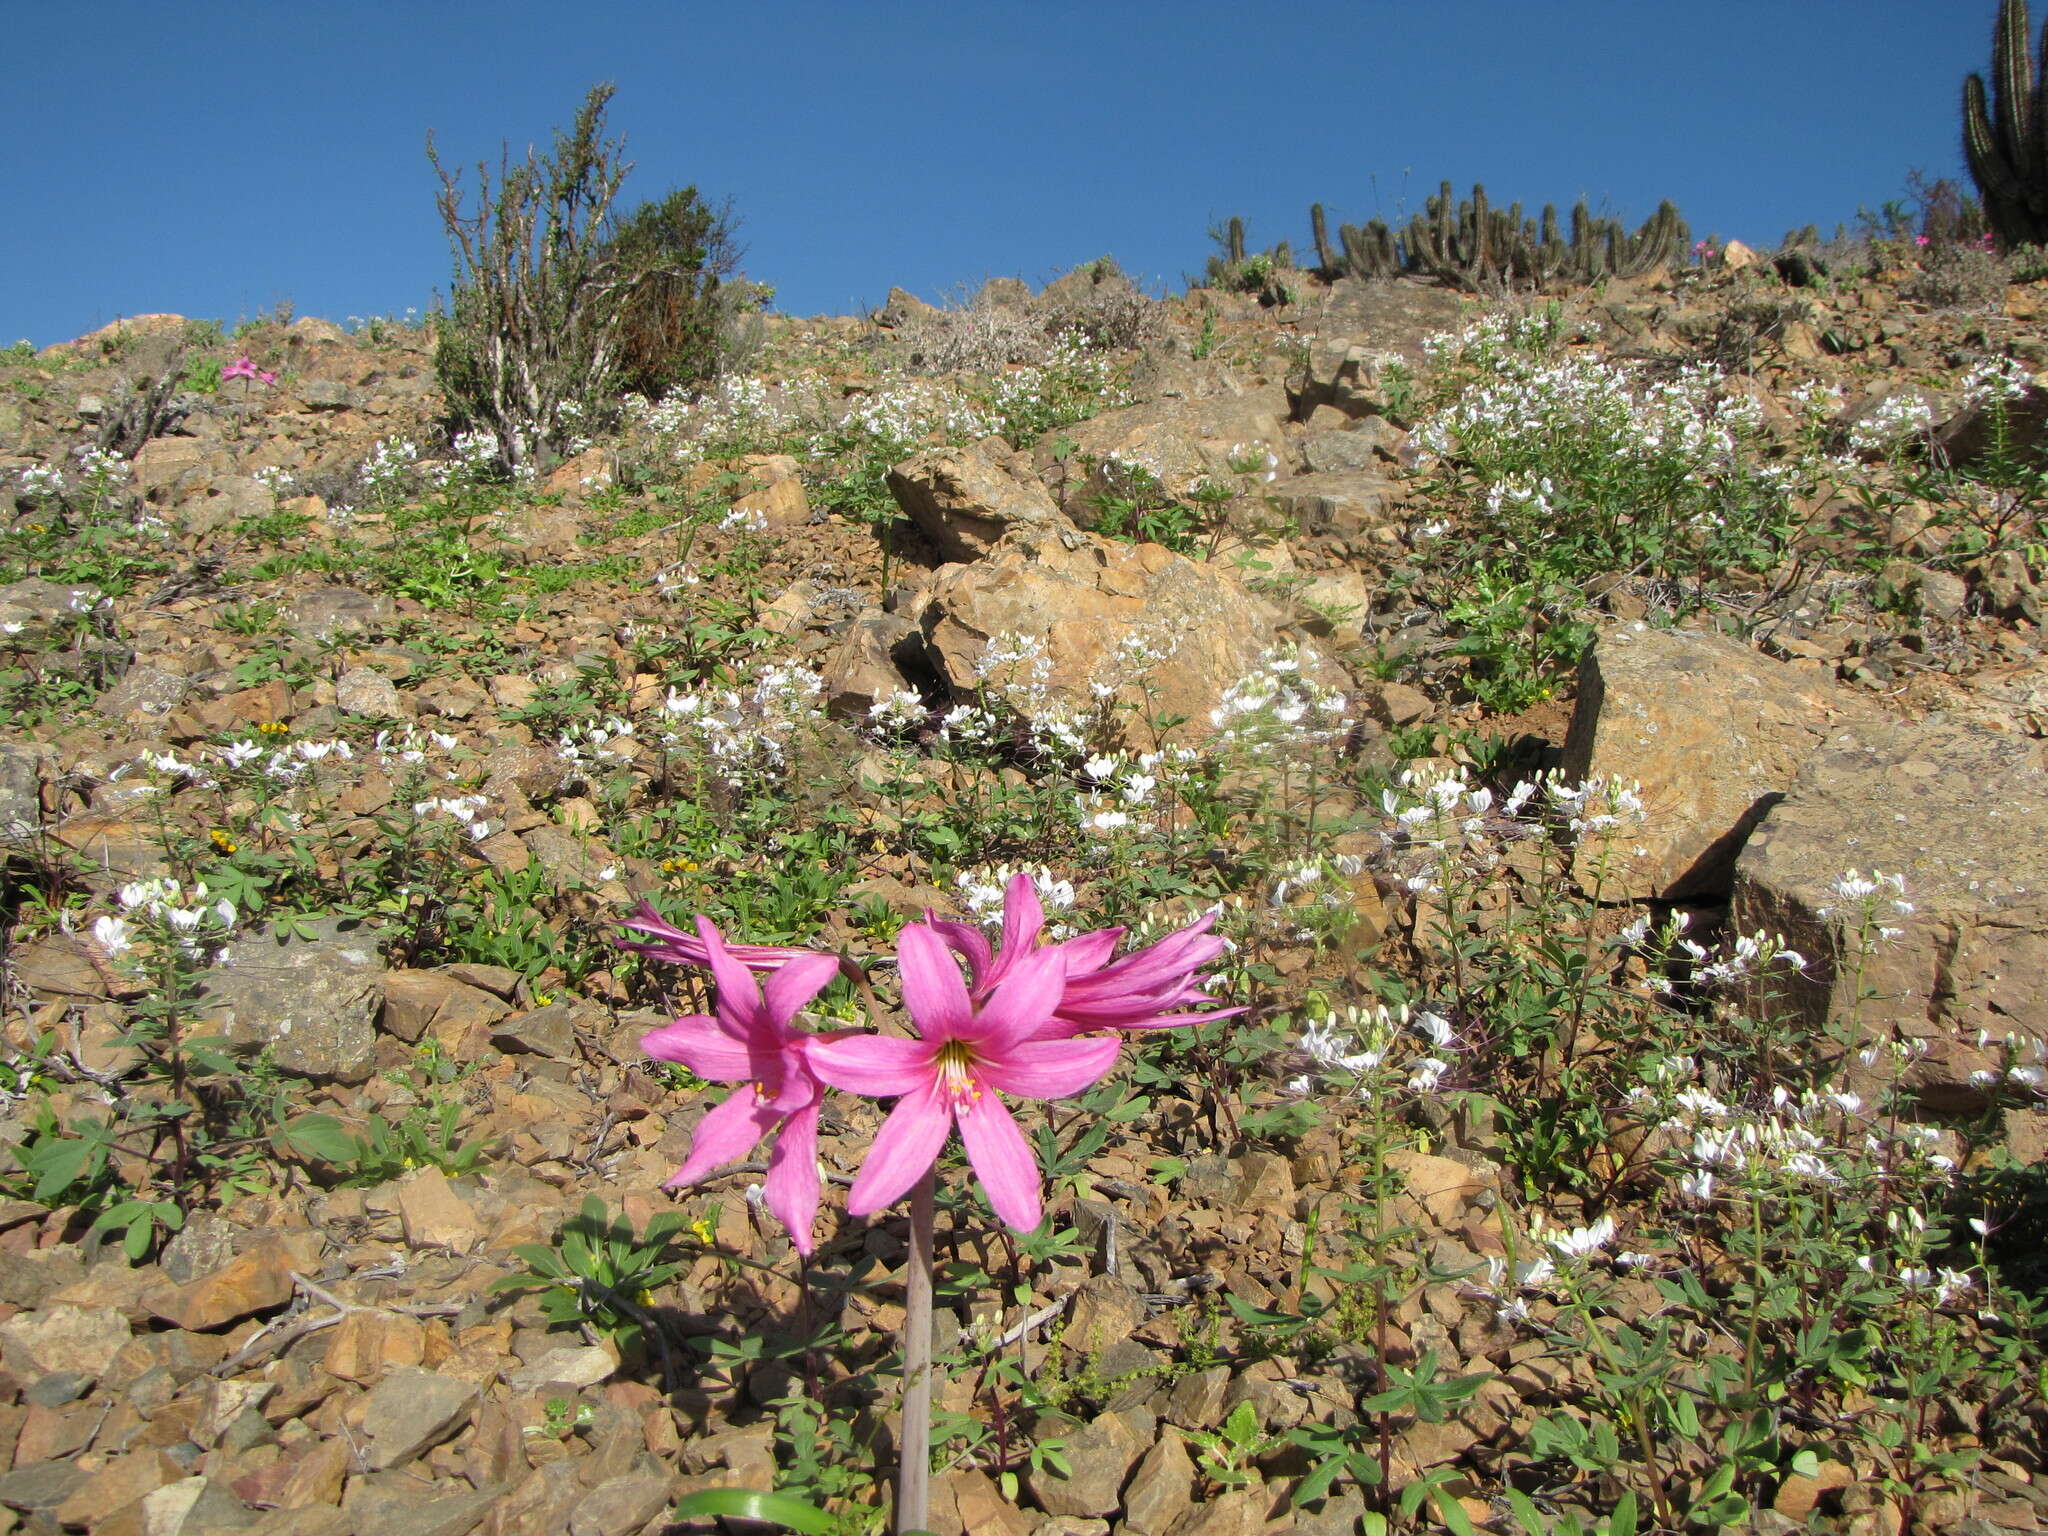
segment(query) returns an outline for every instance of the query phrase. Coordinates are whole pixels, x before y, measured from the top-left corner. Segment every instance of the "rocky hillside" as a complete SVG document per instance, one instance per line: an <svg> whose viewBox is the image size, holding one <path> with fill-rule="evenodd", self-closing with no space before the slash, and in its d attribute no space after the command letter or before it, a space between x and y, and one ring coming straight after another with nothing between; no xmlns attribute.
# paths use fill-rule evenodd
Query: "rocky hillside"
<svg viewBox="0 0 2048 1536"><path fill-rule="evenodd" d="M666 1191L723 1087L643 1050L646 1031L712 1006L704 972L618 947L633 912L845 957L808 1024L899 1029L897 937L929 912L988 924L1023 869L1059 936L1117 926L1127 950L1216 912L1215 992L1241 1016L1128 1036L1116 1071L1077 1100L1014 1105L1045 1180L1046 1223L1023 1235L994 1219L956 1147L941 1161L933 1527L944 1536L1333 1536L1365 1530L2035 1532L2048 1517L2042 1240L2048 1235L2048 661L2041 649L2048 283L1990 283L1878 246L1832 262L1749 255L1543 300L1474 301L1416 280L1302 282L1284 306L1207 290L1151 302L1102 264L941 312L899 293L872 318L770 319L746 363L700 397L587 402L581 451L528 478L444 420L427 327L273 319L237 331L150 315L0 365L0 797L9 927L0 989L0 1528L162 1536L616 1536L677 1530L677 1500L705 1488L782 1489L856 1533L886 1526L904 1310L904 1213L842 1210L884 1112L849 1094L823 1104L824 1206L808 1260L762 1202L763 1159Z"/></svg>

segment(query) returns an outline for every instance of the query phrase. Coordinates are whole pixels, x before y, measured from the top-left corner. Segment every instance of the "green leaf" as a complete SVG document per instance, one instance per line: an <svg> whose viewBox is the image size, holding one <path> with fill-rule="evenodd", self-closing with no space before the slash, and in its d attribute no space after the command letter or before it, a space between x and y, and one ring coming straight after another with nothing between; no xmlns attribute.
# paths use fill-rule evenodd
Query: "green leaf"
<svg viewBox="0 0 2048 1536"><path fill-rule="evenodd" d="M1439 1485L1431 1484L1432 1495L1445 1524L1454 1536L1477 1536L1477 1532L1470 1519L1456 1498Z"/></svg>
<svg viewBox="0 0 2048 1536"><path fill-rule="evenodd" d="M284 1126L282 1136L288 1148L301 1156L324 1162L342 1164L352 1160L356 1142L344 1129L340 1121L333 1116L321 1113L311 1113L296 1117Z"/></svg>
<svg viewBox="0 0 2048 1536"><path fill-rule="evenodd" d="M806 1536L837 1536L843 1527L839 1518L809 1503L785 1495L750 1490L712 1489L694 1493L683 1498L676 1507L676 1517L727 1516L770 1522ZM905 1536L930 1536L919 1531Z"/></svg>

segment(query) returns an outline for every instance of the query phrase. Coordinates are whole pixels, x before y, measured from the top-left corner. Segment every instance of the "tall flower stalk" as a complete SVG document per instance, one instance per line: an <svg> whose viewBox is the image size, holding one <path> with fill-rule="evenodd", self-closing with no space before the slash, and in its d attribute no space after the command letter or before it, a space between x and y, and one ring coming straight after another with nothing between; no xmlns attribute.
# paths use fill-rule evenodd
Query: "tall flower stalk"
<svg viewBox="0 0 2048 1536"><path fill-rule="evenodd" d="M650 1055L682 1062L703 1078L740 1085L700 1120L687 1160L668 1187L691 1184L773 1136L765 1203L805 1258L811 1253L821 1183L816 1154L818 1114L826 1086L895 1102L848 1193L849 1215L872 1216L909 1194L911 1237L907 1284L897 1530L920 1531L928 1518L933 1222L938 1157L956 1129L992 1211L1007 1227L1028 1234L1044 1218L1042 1173L1004 1098L1047 1099L1076 1095L1114 1070L1124 1032L1206 1021L1242 1011L1214 1007L1199 974L1225 947L1209 931L1211 916L1118 959L1122 929L1097 930L1060 942L1044 942L1044 912L1028 874L1008 883L999 949L972 925L928 917L906 925L899 936L898 973L912 1036L839 1030L813 1033L797 1027L798 1016L840 969L859 970L841 957L799 949L728 945L714 924L699 916L694 937L644 909L624 925L638 936L624 945L648 956L710 966L717 990L715 1013L686 1016L643 1037ZM863 975L858 990L873 1003Z"/></svg>

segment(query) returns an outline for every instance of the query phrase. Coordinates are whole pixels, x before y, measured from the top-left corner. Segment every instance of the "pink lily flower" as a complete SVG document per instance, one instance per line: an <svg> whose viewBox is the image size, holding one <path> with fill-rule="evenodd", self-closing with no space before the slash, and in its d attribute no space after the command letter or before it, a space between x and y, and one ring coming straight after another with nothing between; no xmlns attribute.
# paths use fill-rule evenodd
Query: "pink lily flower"
<svg viewBox="0 0 2048 1536"><path fill-rule="evenodd" d="M818 1114L824 1091L807 1058L822 1038L791 1027L790 1022L830 979L839 962L831 955L797 952L761 984L726 946L713 923L699 916L697 942L716 981L715 1015L688 1015L642 1036L642 1048L656 1058L680 1062L704 1080L743 1084L699 1120L686 1161L665 1188L686 1186L718 1167L744 1157L763 1138L778 1131L763 1190L767 1208L786 1227L798 1252L807 1257L814 1247L813 1231L821 1187L817 1158Z"/></svg>
<svg viewBox="0 0 2048 1536"><path fill-rule="evenodd" d="M898 941L903 1000L919 1039L867 1035L815 1041L808 1052L810 1070L831 1085L870 1096L899 1096L850 1190L848 1213L863 1217L896 1201L932 1166L954 1125L997 1216L1017 1231L1031 1232L1042 1220L1041 1176L1034 1155L999 1093L1036 1099L1068 1096L1098 1081L1112 1069L1120 1047L1116 1039L1058 1040L1037 1037L1059 1001L1065 978L1065 957L1057 946L1042 946L1014 960L977 1006L944 940L930 924L906 924Z"/></svg>
<svg viewBox="0 0 2048 1536"><path fill-rule="evenodd" d="M222 379L246 378L270 384L275 383L276 373L259 369L245 353L222 369Z"/></svg>
<svg viewBox="0 0 2048 1536"><path fill-rule="evenodd" d="M614 941L620 948L671 963L705 966L710 964L709 947L700 939L665 921L645 899L630 918L618 921L620 926L648 936L654 942ZM792 946L722 944L723 954L752 972L773 972L795 961L820 958L820 951ZM839 964L836 957L823 956Z"/></svg>
<svg viewBox="0 0 2048 1536"><path fill-rule="evenodd" d="M1035 1038L1064 1038L1098 1029L1155 1029L1203 1023L1245 1012L1243 1007L1179 1012L1175 1010L1216 1001L1198 985L1197 973L1226 950L1226 941L1210 933L1214 913L1114 962L1111 958L1125 929L1098 929L1052 946L1039 944L1045 915L1029 876L1018 874L1006 890L1001 947L997 950L977 925L927 916L926 923L969 963L974 997L984 998L1027 958L1044 949L1057 949L1064 957L1067 977L1057 1006L1035 1033Z"/></svg>

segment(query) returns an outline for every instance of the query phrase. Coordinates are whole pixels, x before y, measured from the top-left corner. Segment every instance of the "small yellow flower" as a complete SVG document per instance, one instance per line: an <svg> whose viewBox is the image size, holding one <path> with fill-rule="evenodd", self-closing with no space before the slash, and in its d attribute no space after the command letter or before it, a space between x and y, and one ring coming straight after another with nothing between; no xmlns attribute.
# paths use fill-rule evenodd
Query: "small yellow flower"
<svg viewBox="0 0 2048 1536"><path fill-rule="evenodd" d="M709 1216L703 1216L690 1223L690 1230L702 1244L710 1245L715 1237L715 1224Z"/></svg>
<svg viewBox="0 0 2048 1536"><path fill-rule="evenodd" d="M217 850L224 854L232 854L238 851L238 844L225 832L219 829L213 829L208 835Z"/></svg>
<svg viewBox="0 0 2048 1536"><path fill-rule="evenodd" d="M274 736L288 734L291 728L289 724L284 722L265 722L258 725L257 729L259 733Z"/></svg>

